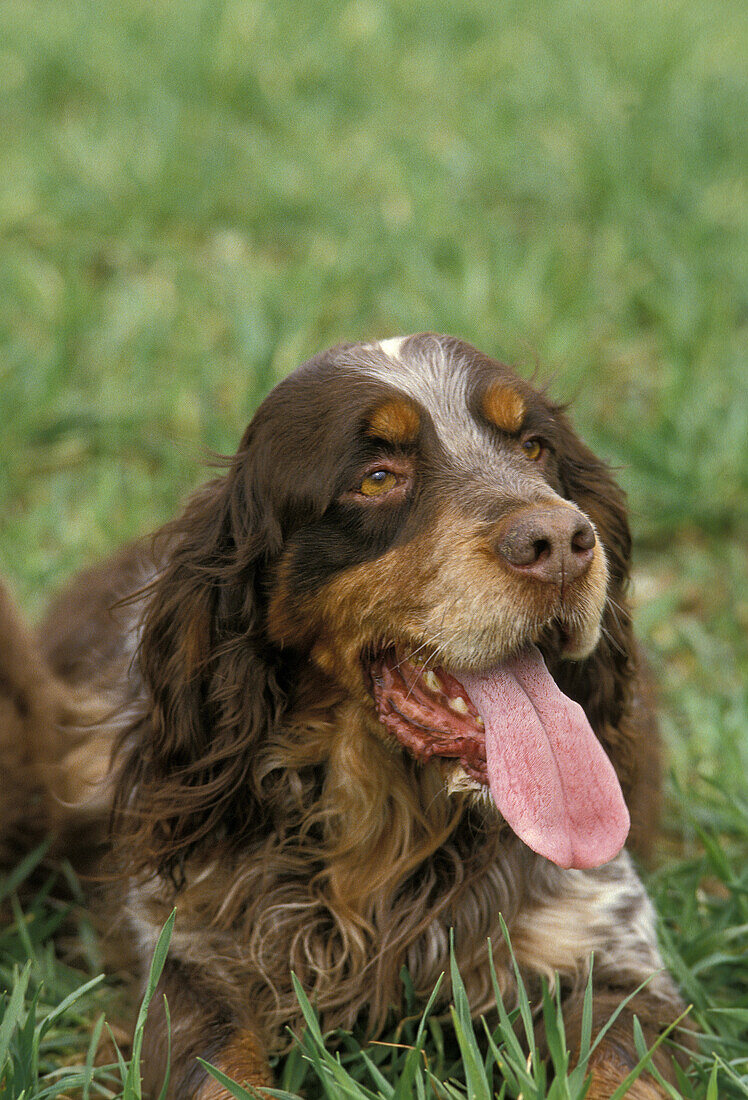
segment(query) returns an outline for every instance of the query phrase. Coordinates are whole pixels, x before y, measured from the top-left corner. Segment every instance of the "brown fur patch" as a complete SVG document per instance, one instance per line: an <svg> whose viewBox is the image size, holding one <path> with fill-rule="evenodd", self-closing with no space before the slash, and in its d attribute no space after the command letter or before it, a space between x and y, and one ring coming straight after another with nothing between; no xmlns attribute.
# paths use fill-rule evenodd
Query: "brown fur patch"
<svg viewBox="0 0 748 1100"><path fill-rule="evenodd" d="M409 402L402 399L392 399L379 406L370 416L368 424L368 434L384 439L394 444L408 444L416 441L420 427L420 417L416 408Z"/></svg>
<svg viewBox="0 0 748 1100"><path fill-rule="evenodd" d="M242 1085L261 1086L273 1086L272 1075L265 1057L257 1040L250 1032L240 1031L223 1051L217 1061L217 1067L228 1076ZM198 1100L229 1100L231 1095L215 1078L209 1077L199 1092Z"/></svg>
<svg viewBox="0 0 748 1100"><path fill-rule="evenodd" d="M592 1083L586 1100L607 1100L621 1084L636 1065L637 1060L633 1053L624 1052L615 1044L603 1042L591 1059ZM650 1075L645 1075L635 1081L628 1090L626 1095L632 1100L664 1100L667 1094Z"/></svg>
<svg viewBox="0 0 748 1100"><path fill-rule="evenodd" d="M525 402L521 395L512 387L502 383L493 383L486 391L481 402L481 409L485 417L492 423L501 430L511 434L518 432L522 424L525 414Z"/></svg>
<svg viewBox="0 0 748 1100"><path fill-rule="evenodd" d="M201 593L195 600L194 607L186 609L183 642L185 669L188 676L204 662L211 634L210 610L209 603L205 593Z"/></svg>
<svg viewBox="0 0 748 1100"><path fill-rule="evenodd" d="M106 818L109 800L98 791L95 785L109 773L110 761L109 746L101 736L99 724L107 708L95 696L67 687L53 674L31 632L27 629L6 590L0 584L0 766L4 781L0 794L0 866L7 868L30 846L39 842L49 831L63 835L70 826L70 837L83 824L91 844L79 851L81 858L101 840L94 823L96 817Z"/></svg>

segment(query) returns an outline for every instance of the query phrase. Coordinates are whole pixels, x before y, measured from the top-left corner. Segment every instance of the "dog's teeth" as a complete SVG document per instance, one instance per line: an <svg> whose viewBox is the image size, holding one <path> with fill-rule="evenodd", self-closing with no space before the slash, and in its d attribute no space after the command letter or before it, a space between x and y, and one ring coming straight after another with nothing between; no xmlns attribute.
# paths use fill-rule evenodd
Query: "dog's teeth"
<svg viewBox="0 0 748 1100"><path fill-rule="evenodd" d="M437 693L441 692L441 687L433 671L429 670L423 674L423 681L430 690Z"/></svg>
<svg viewBox="0 0 748 1100"><path fill-rule="evenodd" d="M453 698L450 698L448 702L449 708L460 714L464 715L468 713L468 708L465 700L461 697L457 697Z"/></svg>

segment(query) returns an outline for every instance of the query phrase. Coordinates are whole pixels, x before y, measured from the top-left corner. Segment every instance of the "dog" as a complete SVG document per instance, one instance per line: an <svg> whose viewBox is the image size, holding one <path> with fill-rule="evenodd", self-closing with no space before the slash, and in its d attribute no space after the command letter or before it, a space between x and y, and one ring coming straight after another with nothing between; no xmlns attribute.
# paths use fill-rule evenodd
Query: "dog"
<svg viewBox="0 0 748 1100"><path fill-rule="evenodd" d="M561 983L569 1048L580 1048L583 992L594 952L594 1028L599 1029L622 999L647 980L594 1052L589 1100L608 1098L637 1062L632 1015L636 1014L649 1044L683 1011L681 999L658 953L653 911L625 845L646 852L657 826L659 751L651 689L634 641L626 594L631 545L624 498L606 466L577 438L564 410L508 368L454 337L419 334L364 344L344 344L311 359L277 386L260 406L223 473L194 495L179 519L71 582L33 638L8 602L0 605L4 639L0 649L0 744L11 789L31 793L0 804L7 835L34 832L27 818L82 847L84 836L119 884L111 888L143 971L172 907L178 916L144 1044L145 1090L158 1096L167 1058L166 995L171 1013L171 1099L222 1100L229 1094L199 1066L198 1055L254 1087L273 1084L267 1057L285 1048L287 1026L300 1021L291 970L317 1007L323 1030L362 1024L375 1036L399 999L403 964L424 1001L448 965L450 937L475 1016L494 1008L486 941L491 937L500 987L511 1003L516 981L499 926L503 915L524 980L533 992L544 978ZM643 1076L627 1094L640 1100L667 1095L653 1077ZM654 1063L667 1078L670 1060L658 1050Z"/></svg>

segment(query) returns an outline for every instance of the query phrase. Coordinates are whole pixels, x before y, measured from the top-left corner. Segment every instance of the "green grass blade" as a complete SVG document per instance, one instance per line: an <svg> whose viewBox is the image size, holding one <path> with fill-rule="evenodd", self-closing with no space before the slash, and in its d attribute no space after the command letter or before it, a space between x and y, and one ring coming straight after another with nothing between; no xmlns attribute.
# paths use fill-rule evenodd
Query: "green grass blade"
<svg viewBox="0 0 748 1100"><path fill-rule="evenodd" d="M466 991L457 964L454 948L454 932L450 928L450 974L452 989L452 998L455 1011L464 1029L472 1030L472 1017Z"/></svg>
<svg viewBox="0 0 748 1100"><path fill-rule="evenodd" d="M655 1042L640 1060L636 1067L631 1071L611 1096L610 1100L622 1100L629 1088L649 1066L655 1053L673 1029L677 1027L688 1014L691 1008L688 1008L660 1034Z"/></svg>
<svg viewBox="0 0 748 1100"><path fill-rule="evenodd" d="M236 1100L256 1100L257 1094L249 1091L231 1079L222 1071L201 1058L196 1060L205 1068L209 1075L219 1082Z"/></svg>
<svg viewBox="0 0 748 1100"><path fill-rule="evenodd" d="M319 1079L323 1084L333 1081L337 1090L343 1095L356 1100L366 1097L377 1100L376 1094L355 1082L342 1065L326 1048L323 1035L316 1015L296 975L292 972L292 979L296 996L299 1003L307 1030L302 1039L304 1050Z"/></svg>
<svg viewBox="0 0 748 1100"><path fill-rule="evenodd" d="M646 978L643 982L621 1001L604 1025L598 1032L590 1048L590 1057L607 1033L621 1014L632 1000L649 984L656 975L653 973Z"/></svg>
<svg viewBox="0 0 748 1100"><path fill-rule="evenodd" d="M443 971L439 976L432 992L422 1014L416 1037L415 1044L419 1047L423 1041L430 1014L439 994L445 976Z"/></svg>
<svg viewBox="0 0 748 1100"><path fill-rule="evenodd" d="M52 842L51 838L47 838L24 857L18 865L6 876L0 877L0 903L15 892L20 884L26 880L33 871L42 861L49 850Z"/></svg>
<svg viewBox="0 0 748 1100"><path fill-rule="evenodd" d="M304 1021L310 1034L320 1046L324 1046L324 1039L315 1013L295 973L291 974L295 994L301 1008Z"/></svg>
<svg viewBox="0 0 748 1100"><path fill-rule="evenodd" d="M725 1074L740 1092L742 1096L748 1097L748 1083L744 1077L739 1077L735 1072L731 1065L725 1062L717 1056L716 1061Z"/></svg>
<svg viewBox="0 0 748 1100"><path fill-rule="evenodd" d="M718 1093L718 1065L716 1060L713 1065L708 1084L706 1093L705 1100L719 1100Z"/></svg>
<svg viewBox="0 0 748 1100"><path fill-rule="evenodd" d="M496 1041L485 1020L483 1021L488 1043L495 1065L513 1092L526 1091L528 1096L532 1095L531 1091L534 1087L534 1083L526 1073L526 1060L521 1057L518 1061L512 1053L502 1052Z"/></svg>
<svg viewBox="0 0 748 1100"><path fill-rule="evenodd" d="M499 1017L499 1027L503 1041L507 1044L514 1060L524 1063L526 1056L516 1035L509 1016L505 1007L501 990L495 968L493 956L489 941L488 959L496 1006Z"/></svg>
<svg viewBox="0 0 748 1100"><path fill-rule="evenodd" d="M593 1009L594 1005L593 984L594 954L590 958L590 967L583 1000L583 1005L580 1040L580 1052L579 1061L586 1063L589 1054L592 1031Z"/></svg>
<svg viewBox="0 0 748 1100"><path fill-rule="evenodd" d="M62 1017L67 1013L68 1009L87 994L102 984L105 980L105 975L101 974L91 979L73 991L60 1002L55 1009L48 1014L40 1025L40 1032L42 1036Z"/></svg>
<svg viewBox="0 0 748 1100"><path fill-rule="evenodd" d="M169 1085L171 1068L171 1062L172 1040L170 1010L166 996L164 995L163 1000L167 1037L167 1053L166 1064L163 1083L159 1096L159 1100L166 1100Z"/></svg>
<svg viewBox="0 0 748 1100"><path fill-rule="evenodd" d="M15 927L22 945L28 958L36 961L36 953L28 932L27 923L27 919L20 905L17 895L14 892L11 896L11 905L15 921Z"/></svg>
<svg viewBox="0 0 748 1100"><path fill-rule="evenodd" d="M116 1041L114 1034L108 1024L106 1024L107 1030L115 1051L118 1067L120 1074L120 1079L124 1088L126 1084L129 1071L128 1065L125 1060Z"/></svg>
<svg viewBox="0 0 748 1100"><path fill-rule="evenodd" d="M537 1056L535 1044L535 1033L533 1015L521 973L514 952L508 930L502 914L498 914L502 932L509 951L514 971L517 988L518 1005L524 1028L529 1049L534 1061Z"/></svg>
<svg viewBox="0 0 748 1100"><path fill-rule="evenodd" d="M472 1020L468 1019L468 1028L465 1027L456 1008L451 1005L451 1015L464 1067L468 1094L472 1100L491 1100L491 1092L490 1083L487 1078L472 1024Z"/></svg>
<svg viewBox="0 0 748 1100"><path fill-rule="evenodd" d="M124 1085L125 1100L129 1100L130 1096L138 1100L141 1096L140 1071L140 1055L142 1047L143 1037L149 1006L161 975L167 956L176 916L176 907L167 919L158 938L152 960L145 992L140 1006L133 1037L133 1050Z"/></svg>
<svg viewBox="0 0 748 1100"><path fill-rule="evenodd" d="M360 1056L380 1091L383 1097L389 1098L395 1096L395 1088L382 1073L365 1050L361 1050Z"/></svg>
<svg viewBox="0 0 748 1100"><path fill-rule="evenodd" d="M422 1077L423 1063L423 1057L420 1049L413 1047L407 1053L404 1064L396 1085L394 1092L384 1091L382 1096L390 1097L394 1100L412 1100L413 1095L417 1088L416 1082Z"/></svg>
<svg viewBox="0 0 748 1100"><path fill-rule="evenodd" d="M30 959L15 980L0 1026L0 1071L4 1072L12 1035L25 1015L25 997L33 964Z"/></svg>
<svg viewBox="0 0 748 1100"><path fill-rule="evenodd" d="M89 1100L90 1096L90 1089L94 1074L94 1063L105 1021L105 1016L102 1012L95 1025L88 1045L86 1059L83 1073L82 1090L82 1100Z"/></svg>
<svg viewBox="0 0 748 1100"><path fill-rule="evenodd" d="M544 979L542 989L542 1009L547 1043L556 1079L561 1078L565 1080L569 1061L569 1057L566 1047L562 1015L556 998L551 995Z"/></svg>

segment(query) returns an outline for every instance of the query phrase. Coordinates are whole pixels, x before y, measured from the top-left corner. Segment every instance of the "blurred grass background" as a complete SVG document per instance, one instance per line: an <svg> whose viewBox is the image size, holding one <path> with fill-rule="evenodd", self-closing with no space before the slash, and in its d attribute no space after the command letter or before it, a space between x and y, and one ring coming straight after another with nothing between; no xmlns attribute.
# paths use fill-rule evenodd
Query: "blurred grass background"
<svg viewBox="0 0 748 1100"><path fill-rule="evenodd" d="M552 383L554 397L573 400L576 422L592 445L617 466L630 500L637 559L635 594L638 622L663 687L663 717L673 775L669 804L671 847L684 859L699 857L702 826L739 856L720 888L730 896L731 945L709 988L748 1007L748 966L735 963L748 921L747 697L748 371L746 366L748 159L748 12L743 0L465 0L96 0L2 0L0 29L0 567L30 614L38 618L50 593L74 570L171 517L188 490L201 481L209 451L231 452L260 397L301 360L338 340L380 337L424 329L452 332ZM651 883L676 942L714 919L694 871L692 928L682 927L683 899L665 874Z"/></svg>

